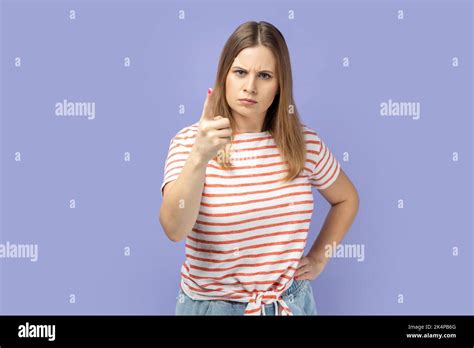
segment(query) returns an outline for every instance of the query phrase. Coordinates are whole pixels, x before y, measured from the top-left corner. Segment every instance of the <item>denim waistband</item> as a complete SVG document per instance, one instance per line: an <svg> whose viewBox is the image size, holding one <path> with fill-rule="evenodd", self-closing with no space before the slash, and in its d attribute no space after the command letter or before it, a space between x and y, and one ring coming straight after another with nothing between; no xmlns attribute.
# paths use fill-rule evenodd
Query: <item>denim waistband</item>
<svg viewBox="0 0 474 348"><path fill-rule="evenodd" d="M305 284L306 280L297 280L293 278L293 281L289 288L283 293L287 295L288 295L296 293L301 287Z"/></svg>

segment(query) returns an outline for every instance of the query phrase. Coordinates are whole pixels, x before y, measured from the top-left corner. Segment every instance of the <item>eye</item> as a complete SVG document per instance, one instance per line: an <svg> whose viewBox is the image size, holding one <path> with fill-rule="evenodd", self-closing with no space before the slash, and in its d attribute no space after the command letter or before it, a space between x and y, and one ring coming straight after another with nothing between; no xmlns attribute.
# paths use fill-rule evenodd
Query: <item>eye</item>
<svg viewBox="0 0 474 348"><path fill-rule="evenodd" d="M266 73L261 73L261 76L265 76L265 78L263 79L267 80L271 78L272 76L270 74ZM240 76L244 76L239 73L243 73L245 74L246 72L240 69L233 71L239 75Z"/></svg>

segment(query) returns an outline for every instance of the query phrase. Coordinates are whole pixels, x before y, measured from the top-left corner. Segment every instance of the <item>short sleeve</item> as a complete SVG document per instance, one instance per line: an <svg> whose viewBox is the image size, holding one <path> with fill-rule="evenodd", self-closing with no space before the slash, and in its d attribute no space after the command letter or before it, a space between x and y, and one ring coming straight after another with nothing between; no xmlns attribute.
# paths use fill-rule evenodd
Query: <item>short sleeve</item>
<svg viewBox="0 0 474 348"><path fill-rule="evenodd" d="M340 164L336 158L321 137L315 131L310 131L307 137L311 141L307 142L310 144L308 154L311 171L309 175L309 180L311 185L319 190L325 189L332 185L336 180L340 172Z"/></svg>
<svg viewBox="0 0 474 348"><path fill-rule="evenodd" d="M189 144L189 140L190 136L183 131L180 131L176 136L171 139L169 147L166 162L165 160L163 181L161 187L161 194L163 198L163 190L166 184L175 180L178 178L191 151L192 144Z"/></svg>

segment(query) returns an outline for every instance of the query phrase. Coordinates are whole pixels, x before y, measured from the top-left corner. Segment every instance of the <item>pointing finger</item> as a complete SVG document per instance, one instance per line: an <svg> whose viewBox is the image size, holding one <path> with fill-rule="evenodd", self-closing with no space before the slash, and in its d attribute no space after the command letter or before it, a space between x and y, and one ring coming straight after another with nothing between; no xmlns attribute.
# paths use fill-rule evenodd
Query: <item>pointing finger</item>
<svg viewBox="0 0 474 348"><path fill-rule="evenodd" d="M201 117L201 119L213 120L214 118L213 113L214 115L215 96L214 91L210 87L208 91L208 92L204 105Z"/></svg>

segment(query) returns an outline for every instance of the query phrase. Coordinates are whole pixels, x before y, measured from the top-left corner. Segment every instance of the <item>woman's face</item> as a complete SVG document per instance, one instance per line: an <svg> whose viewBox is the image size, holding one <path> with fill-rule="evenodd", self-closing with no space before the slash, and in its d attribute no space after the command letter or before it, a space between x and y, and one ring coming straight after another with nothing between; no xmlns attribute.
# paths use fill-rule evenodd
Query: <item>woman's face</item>
<svg viewBox="0 0 474 348"><path fill-rule="evenodd" d="M235 59L230 69L226 78L226 99L231 109L233 117L241 127L252 128L251 130L259 132L265 118L266 112L271 105L278 90L278 78L276 75L276 61L271 51L266 46L258 45L260 46L250 47L242 50ZM238 100L244 98L249 98L257 101L257 103L249 105L245 105Z"/></svg>

